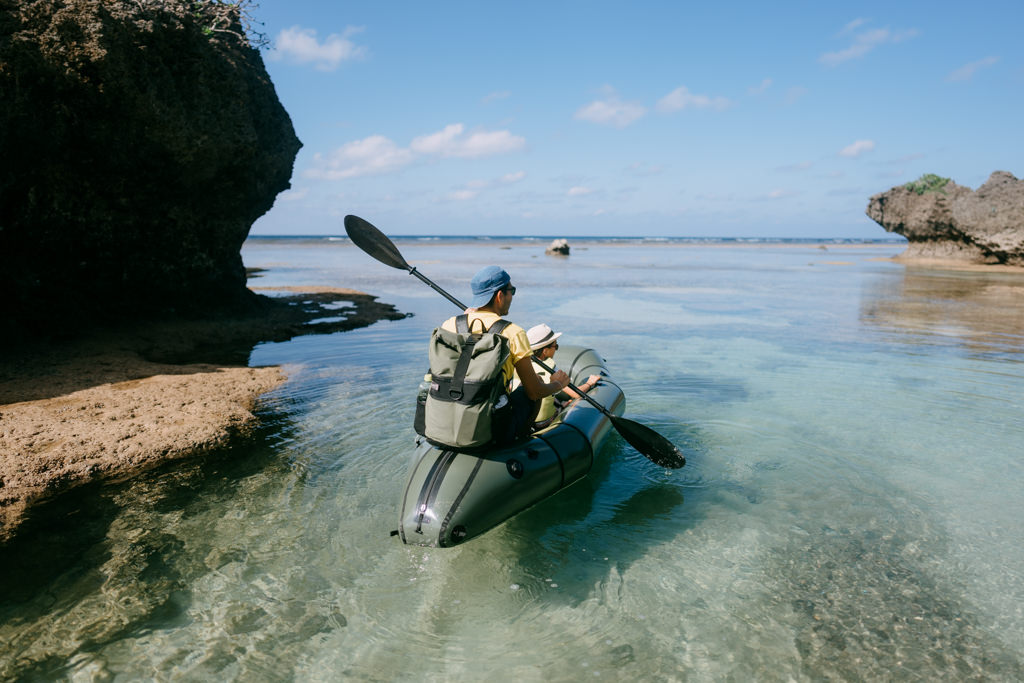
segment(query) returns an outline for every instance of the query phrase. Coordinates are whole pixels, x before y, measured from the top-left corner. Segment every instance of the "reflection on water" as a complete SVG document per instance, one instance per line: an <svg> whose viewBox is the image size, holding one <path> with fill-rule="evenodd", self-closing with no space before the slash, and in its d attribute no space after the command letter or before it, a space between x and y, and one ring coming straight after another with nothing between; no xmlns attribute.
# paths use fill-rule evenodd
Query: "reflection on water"
<svg viewBox="0 0 1024 683"><path fill-rule="evenodd" d="M270 418L252 443L223 452L215 460L177 463L126 484L104 487L90 486L34 511L25 531L3 550L7 553L0 567L0 585L6 587L0 599L0 679L18 678L52 680L76 671L100 678L111 675L103 661L88 654L102 649L113 654L125 643L146 638L149 633L183 626L190 623L196 583L212 571L219 573L254 559L238 546L205 544L186 532L190 520L224 512L226 502L266 494L251 489L252 482L280 478L284 473L276 459L276 448L288 425ZM245 615L232 614L230 620L245 621Z"/></svg>
<svg viewBox="0 0 1024 683"><path fill-rule="evenodd" d="M612 434L589 476L465 546L447 550L408 547L391 537L411 450L412 396L423 372L426 336L450 308L436 297L384 299L417 316L338 335L306 337L254 349L252 364L283 363L291 379L262 404L269 421L257 440L203 464L179 465L119 486L88 489L38 512L32 530L0 551L0 679L146 680L964 680L1024 680L1024 529L1021 524L1024 361L1019 280L1007 274L932 272L875 261L878 249L850 248L840 258L799 249L608 248L596 245L568 259L533 259L526 250L477 251L472 262L505 262L521 286L516 311L529 323L556 320L570 338L598 347L627 396L625 415L663 434L686 453L687 467L669 472L655 466ZM317 254L315 278L351 279L401 290L407 283L340 245ZM291 268L266 274L286 285L311 276L280 244L267 256ZM445 245L412 249L419 260L453 263L466 256Z"/></svg>
<svg viewBox="0 0 1024 683"><path fill-rule="evenodd" d="M960 345L979 353L992 352L1019 353L1024 349L1024 274L996 272L941 270L909 265L905 270L889 273L868 283L863 294L861 317L865 322L901 336L905 340L915 344Z"/></svg>

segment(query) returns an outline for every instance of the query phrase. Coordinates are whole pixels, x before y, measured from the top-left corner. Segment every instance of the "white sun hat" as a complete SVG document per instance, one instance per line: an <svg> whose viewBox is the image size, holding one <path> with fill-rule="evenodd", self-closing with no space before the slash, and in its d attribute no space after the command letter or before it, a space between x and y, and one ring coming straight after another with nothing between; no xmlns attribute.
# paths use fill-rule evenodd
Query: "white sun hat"
<svg viewBox="0 0 1024 683"><path fill-rule="evenodd" d="M527 332L527 336L530 343L530 347L531 351L535 351L547 346L556 340L562 333L560 332L556 333L546 324L540 324L530 328Z"/></svg>

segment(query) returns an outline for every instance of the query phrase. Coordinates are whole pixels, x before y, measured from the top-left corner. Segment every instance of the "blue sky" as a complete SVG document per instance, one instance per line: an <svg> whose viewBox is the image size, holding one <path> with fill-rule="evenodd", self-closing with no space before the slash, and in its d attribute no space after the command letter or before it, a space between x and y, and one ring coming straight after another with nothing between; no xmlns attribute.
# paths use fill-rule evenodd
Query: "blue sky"
<svg viewBox="0 0 1024 683"><path fill-rule="evenodd" d="M262 57L303 146L296 160L291 187L253 227L252 234L341 234L344 214L358 214L392 235L426 234L843 237L887 237L863 212L870 195L932 172L976 189L996 169L1024 176L1024 2L782 3L600 2L314 2L310 0L264 0L252 12L272 44Z"/></svg>

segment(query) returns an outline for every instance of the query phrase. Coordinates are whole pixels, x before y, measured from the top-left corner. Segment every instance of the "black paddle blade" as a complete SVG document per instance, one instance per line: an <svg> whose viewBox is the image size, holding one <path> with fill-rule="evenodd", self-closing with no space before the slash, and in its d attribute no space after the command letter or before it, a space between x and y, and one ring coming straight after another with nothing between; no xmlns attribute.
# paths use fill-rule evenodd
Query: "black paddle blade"
<svg viewBox="0 0 1024 683"><path fill-rule="evenodd" d="M347 215L344 219L344 223L347 234L353 243L375 259L391 267L407 271L411 269L395 245L378 229L367 221L355 215Z"/></svg>
<svg viewBox="0 0 1024 683"><path fill-rule="evenodd" d="M635 449L660 467L675 469L684 466L686 461L684 456L680 450L665 438L653 430L643 425L628 419L613 415L609 415L613 425L624 439Z"/></svg>

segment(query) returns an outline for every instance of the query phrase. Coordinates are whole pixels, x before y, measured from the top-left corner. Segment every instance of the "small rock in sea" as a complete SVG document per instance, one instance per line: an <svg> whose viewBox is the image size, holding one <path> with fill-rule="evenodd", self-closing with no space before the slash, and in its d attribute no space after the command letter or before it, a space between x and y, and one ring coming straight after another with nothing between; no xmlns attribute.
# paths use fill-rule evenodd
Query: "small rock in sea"
<svg viewBox="0 0 1024 683"><path fill-rule="evenodd" d="M568 256L570 252L570 248L566 239L562 238L560 239L556 239L546 248L545 253L551 255L561 255Z"/></svg>

